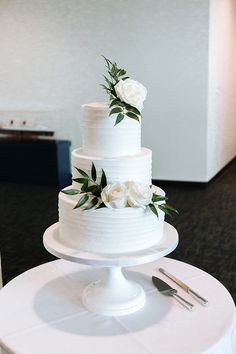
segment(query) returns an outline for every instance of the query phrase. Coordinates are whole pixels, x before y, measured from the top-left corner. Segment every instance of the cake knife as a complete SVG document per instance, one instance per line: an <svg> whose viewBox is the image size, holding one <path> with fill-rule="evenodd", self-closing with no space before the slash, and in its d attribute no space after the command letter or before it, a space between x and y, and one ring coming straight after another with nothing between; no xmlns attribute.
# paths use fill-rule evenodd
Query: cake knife
<svg viewBox="0 0 236 354"><path fill-rule="evenodd" d="M192 289L187 285L177 278L168 272L164 269L163 268L159 268L159 271L177 284L183 289L190 295L195 298L198 302L205 306L208 305L208 300L201 296Z"/></svg>
<svg viewBox="0 0 236 354"><path fill-rule="evenodd" d="M161 294L174 297L176 300L190 311L194 309L194 305L186 300L180 296L178 294L177 290L173 288L168 284L161 279L154 276L152 276L152 281L155 286Z"/></svg>

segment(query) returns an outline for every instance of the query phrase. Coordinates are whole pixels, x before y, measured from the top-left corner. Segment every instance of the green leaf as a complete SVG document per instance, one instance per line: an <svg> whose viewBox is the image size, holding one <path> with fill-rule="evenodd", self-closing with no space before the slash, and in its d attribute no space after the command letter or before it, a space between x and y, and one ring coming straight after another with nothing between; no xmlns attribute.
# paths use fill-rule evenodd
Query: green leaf
<svg viewBox="0 0 236 354"><path fill-rule="evenodd" d="M113 99L117 99L115 98L117 97L110 92L110 97L109 98L111 102Z"/></svg>
<svg viewBox="0 0 236 354"><path fill-rule="evenodd" d="M139 118L135 113L131 112L126 112L126 115L131 118L138 121L139 123Z"/></svg>
<svg viewBox="0 0 236 354"><path fill-rule="evenodd" d="M86 191L87 192L91 192L92 194L95 190L96 192L96 189L99 187L96 185L91 185L93 186L89 186Z"/></svg>
<svg viewBox="0 0 236 354"><path fill-rule="evenodd" d="M141 115L141 113L137 108L132 106L128 106L128 108L127 109L132 112L138 115Z"/></svg>
<svg viewBox="0 0 236 354"><path fill-rule="evenodd" d="M121 102L117 99L113 99L111 103L110 104L109 108L110 108L115 105L119 105L120 103Z"/></svg>
<svg viewBox="0 0 236 354"><path fill-rule="evenodd" d="M95 183L97 176L97 174L96 169L94 164L92 161L91 175L92 178Z"/></svg>
<svg viewBox="0 0 236 354"><path fill-rule="evenodd" d="M112 91L109 89L111 88L106 87L104 84L100 84L101 88L102 86L103 88L104 89L108 92Z"/></svg>
<svg viewBox="0 0 236 354"><path fill-rule="evenodd" d="M87 207L84 208L84 210L88 210L94 207L98 202L98 198L96 197L94 198L93 198L87 206Z"/></svg>
<svg viewBox="0 0 236 354"><path fill-rule="evenodd" d="M124 118L124 114L123 113L119 113L116 120L115 125L119 124Z"/></svg>
<svg viewBox="0 0 236 354"><path fill-rule="evenodd" d="M86 194L82 196L76 205L73 209L79 208L80 207L86 203L89 198L89 195Z"/></svg>
<svg viewBox="0 0 236 354"><path fill-rule="evenodd" d="M179 214L179 213L175 208L168 204L164 204L166 209L172 212Z"/></svg>
<svg viewBox="0 0 236 354"><path fill-rule="evenodd" d="M115 76L116 75L118 71L117 64L115 63L113 63L111 68L111 72L112 76Z"/></svg>
<svg viewBox="0 0 236 354"><path fill-rule="evenodd" d="M87 178L74 178L73 181L74 181L81 184L85 183L87 180Z"/></svg>
<svg viewBox="0 0 236 354"><path fill-rule="evenodd" d="M123 69L120 69L118 73L119 76L124 76L126 73L127 72Z"/></svg>
<svg viewBox="0 0 236 354"><path fill-rule="evenodd" d="M93 186L89 186L86 190L86 192L89 192L98 197L102 196L101 195L101 186L97 185L91 185Z"/></svg>
<svg viewBox="0 0 236 354"><path fill-rule="evenodd" d="M87 173L80 169L76 167L75 168L83 177L84 175L84 177L89 179L89 177Z"/></svg>
<svg viewBox="0 0 236 354"><path fill-rule="evenodd" d="M105 80L108 85L109 88L113 88L113 84L104 74L103 76Z"/></svg>
<svg viewBox="0 0 236 354"><path fill-rule="evenodd" d="M87 192L88 185L89 181L87 179L86 182L85 181L81 188L82 193L83 192Z"/></svg>
<svg viewBox="0 0 236 354"><path fill-rule="evenodd" d="M167 197L160 195L158 195L154 193L152 197L152 200L155 204L155 202L164 201L168 199Z"/></svg>
<svg viewBox="0 0 236 354"><path fill-rule="evenodd" d="M122 80L125 80L130 78L127 76L125 77L123 77Z"/></svg>
<svg viewBox="0 0 236 354"><path fill-rule="evenodd" d="M148 205L150 209L157 217L158 218L159 217L158 214L157 210L155 206L155 205L150 203L149 205Z"/></svg>
<svg viewBox="0 0 236 354"><path fill-rule="evenodd" d="M164 204L156 206L161 210L172 219L173 219L172 215L170 211L163 206L166 204Z"/></svg>
<svg viewBox="0 0 236 354"><path fill-rule="evenodd" d="M61 192L67 195L76 195L80 193L80 191L76 189L68 189L66 190L62 190Z"/></svg>
<svg viewBox="0 0 236 354"><path fill-rule="evenodd" d="M110 71L110 65L112 65L112 62L104 56L102 54L102 56L105 60L108 68Z"/></svg>
<svg viewBox="0 0 236 354"><path fill-rule="evenodd" d="M92 191L93 195L95 195L96 197L100 197L101 195L101 187L100 186L96 186L96 188L94 188L93 193Z"/></svg>
<svg viewBox="0 0 236 354"><path fill-rule="evenodd" d="M99 204L97 208L96 206L96 209L100 209L105 207L106 209L106 206L103 202Z"/></svg>
<svg viewBox="0 0 236 354"><path fill-rule="evenodd" d="M100 183L102 188L105 188L107 185L107 180L106 175L104 170L102 169L101 183Z"/></svg>
<svg viewBox="0 0 236 354"><path fill-rule="evenodd" d="M110 88L110 92L109 90L110 94L111 94L115 97L113 98L118 98L116 97L116 93L113 87L111 90Z"/></svg>
<svg viewBox="0 0 236 354"><path fill-rule="evenodd" d="M117 79L115 75L115 74L112 73L111 70L109 71L108 72L110 76L113 80L117 81ZM116 84L115 82L114 86Z"/></svg>
<svg viewBox="0 0 236 354"><path fill-rule="evenodd" d="M111 116L113 114L122 112L122 108L118 107L117 107L115 108L114 108L110 111L109 116Z"/></svg>

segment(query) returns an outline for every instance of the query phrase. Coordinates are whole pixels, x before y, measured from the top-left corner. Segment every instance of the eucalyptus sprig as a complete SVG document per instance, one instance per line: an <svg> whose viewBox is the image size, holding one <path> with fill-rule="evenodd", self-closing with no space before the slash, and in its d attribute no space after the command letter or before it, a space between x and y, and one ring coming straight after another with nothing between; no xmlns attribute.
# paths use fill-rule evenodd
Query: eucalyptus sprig
<svg viewBox="0 0 236 354"><path fill-rule="evenodd" d="M71 195L84 194L77 203L74 208L75 209L79 208L85 205L88 201L90 199L89 203L87 205L83 210L88 210L93 208L97 209L105 207L105 204L101 200L101 195L102 189L107 185L107 181L106 174L102 168L102 173L99 183L97 180L97 171L95 166L92 161L91 173L90 171L90 176L84 171L76 167L75 167L81 176L72 180L80 184L81 184L80 190L76 189L70 189L62 190L63 194Z"/></svg>
<svg viewBox="0 0 236 354"><path fill-rule="evenodd" d="M125 80L129 78L126 74L125 70L117 66L116 62L112 62L104 56L102 57L106 60L106 65L108 76L103 75L105 80L105 84L100 84L109 95L110 97L110 103L109 108L111 109L109 115L117 114L115 125L121 122L126 116L139 122L141 117L141 112L137 108L130 105L125 102L121 101L117 96L115 89L115 85L121 80Z"/></svg>
<svg viewBox="0 0 236 354"><path fill-rule="evenodd" d="M157 218L159 217L158 213L158 209L162 210L162 211L172 219L173 219L172 213L174 213L178 214L178 212L175 208L168 204L164 203L160 204L156 204L156 203L161 201L165 202L168 198L164 196L153 193L152 200L152 201L148 206L153 213L157 216Z"/></svg>

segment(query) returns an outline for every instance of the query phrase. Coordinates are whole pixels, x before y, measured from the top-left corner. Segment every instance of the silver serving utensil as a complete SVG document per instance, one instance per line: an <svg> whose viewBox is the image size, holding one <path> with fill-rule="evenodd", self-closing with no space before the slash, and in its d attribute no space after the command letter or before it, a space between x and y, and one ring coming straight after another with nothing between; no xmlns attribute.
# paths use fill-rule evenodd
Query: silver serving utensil
<svg viewBox="0 0 236 354"><path fill-rule="evenodd" d="M208 304L208 300L201 296L192 289L187 285L177 278L162 268L159 268L159 271L165 275L170 279L173 281L183 289L190 295L194 298L200 303L203 305L207 305Z"/></svg>
<svg viewBox="0 0 236 354"><path fill-rule="evenodd" d="M183 298L177 294L177 290L173 288L166 283L162 280L154 276L152 276L152 281L155 286L159 291L161 294L174 297L177 301L189 310L193 310L194 306L194 305Z"/></svg>

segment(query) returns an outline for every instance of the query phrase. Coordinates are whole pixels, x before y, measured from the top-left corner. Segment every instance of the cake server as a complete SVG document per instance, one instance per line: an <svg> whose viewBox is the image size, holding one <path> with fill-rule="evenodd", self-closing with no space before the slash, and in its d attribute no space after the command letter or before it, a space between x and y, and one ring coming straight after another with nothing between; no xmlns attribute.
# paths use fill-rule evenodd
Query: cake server
<svg viewBox="0 0 236 354"><path fill-rule="evenodd" d="M159 268L159 271L165 275L170 279L173 281L183 289L190 295L196 299L199 302L203 305L207 305L208 304L208 300L201 296L192 289L187 285L177 278L168 272L164 269L163 268Z"/></svg>
<svg viewBox="0 0 236 354"><path fill-rule="evenodd" d="M173 288L166 283L162 280L154 276L152 276L152 281L156 288L158 289L161 294L174 297L177 301L189 310L192 310L194 307L194 305L183 298L177 294L177 290Z"/></svg>

